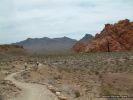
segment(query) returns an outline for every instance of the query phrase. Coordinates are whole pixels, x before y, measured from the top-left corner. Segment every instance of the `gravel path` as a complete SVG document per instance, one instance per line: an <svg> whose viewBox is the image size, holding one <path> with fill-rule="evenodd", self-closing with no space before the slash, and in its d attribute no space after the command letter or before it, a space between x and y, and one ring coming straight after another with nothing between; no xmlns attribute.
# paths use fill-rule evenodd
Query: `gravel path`
<svg viewBox="0 0 133 100"><path fill-rule="evenodd" d="M45 85L43 85L28 83L20 82L13 77L17 75L17 73L14 73L10 75L5 78L5 80L9 80L13 82L18 88L22 89L22 93L18 96L11 99L9 100L57 100L59 99L55 96L57 95L55 95L48 89L47 88Z"/></svg>

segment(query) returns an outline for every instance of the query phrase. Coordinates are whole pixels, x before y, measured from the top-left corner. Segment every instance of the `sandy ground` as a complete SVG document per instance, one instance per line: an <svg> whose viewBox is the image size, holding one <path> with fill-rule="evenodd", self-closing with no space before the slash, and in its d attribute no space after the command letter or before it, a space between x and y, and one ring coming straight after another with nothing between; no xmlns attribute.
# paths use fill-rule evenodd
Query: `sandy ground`
<svg viewBox="0 0 133 100"><path fill-rule="evenodd" d="M9 100L58 100L58 99L50 90L49 91L45 85L43 85L28 83L20 82L14 79L14 76L18 74L16 73L14 73L10 75L5 78L5 80L9 80L13 82L16 86L22 89L22 93L18 96L11 99Z"/></svg>
<svg viewBox="0 0 133 100"><path fill-rule="evenodd" d="M133 80L133 57L127 57L130 55L124 53L124 57L123 55L114 55L110 57L110 53L107 57L102 55L99 58L99 53L98 55L94 54L95 55L81 56L74 56L62 57L58 56L52 57L43 56L35 58L28 58L27 60L25 56L23 59L17 59L17 58L9 60L7 58L0 62L0 88L0 92L4 94L0 94L3 100L56 100L60 99L57 96L56 92L59 92L64 96L67 97L67 100L133 100L132 98L115 99L111 98L95 98L109 93L113 95L117 94L124 95L132 96L133 92L133 84L132 86ZM37 71L33 69L33 65L34 67L36 61L39 61L40 65ZM24 64L26 61L28 65L28 69L26 71L22 71L24 68ZM52 86L58 91L54 92L50 90L48 86Z"/></svg>

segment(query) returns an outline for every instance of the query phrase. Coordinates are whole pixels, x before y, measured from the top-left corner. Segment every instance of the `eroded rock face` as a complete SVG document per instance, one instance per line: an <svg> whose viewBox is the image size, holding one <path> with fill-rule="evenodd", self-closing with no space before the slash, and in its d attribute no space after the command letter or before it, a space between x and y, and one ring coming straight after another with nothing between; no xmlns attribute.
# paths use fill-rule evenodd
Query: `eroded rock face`
<svg viewBox="0 0 133 100"><path fill-rule="evenodd" d="M91 40L92 41L88 43L84 48L84 52L96 52L100 51L105 52L122 51L133 50L133 22L131 22L127 19L123 20L122 20L117 23L113 25L109 24L106 24L104 29L102 30L100 34L96 34L95 38Z"/></svg>
<svg viewBox="0 0 133 100"><path fill-rule="evenodd" d="M76 52L81 52L85 50L86 45L85 44L81 42L77 42L73 47L73 50Z"/></svg>

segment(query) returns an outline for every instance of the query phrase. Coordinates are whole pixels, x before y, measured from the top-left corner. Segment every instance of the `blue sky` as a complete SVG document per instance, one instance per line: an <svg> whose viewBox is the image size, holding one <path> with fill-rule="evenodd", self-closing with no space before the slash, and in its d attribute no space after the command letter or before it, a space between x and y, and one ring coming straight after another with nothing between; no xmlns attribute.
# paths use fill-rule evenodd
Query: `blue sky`
<svg viewBox="0 0 133 100"><path fill-rule="evenodd" d="M29 37L31 38L40 37L50 37L52 38L57 37L61 37L65 36L70 37L75 39L79 39L81 38L87 33L94 35L102 30L104 26L104 24L109 23L114 23L118 21L119 20L127 18L133 21L133 0L0 0L0 44L11 43L23 40Z"/></svg>

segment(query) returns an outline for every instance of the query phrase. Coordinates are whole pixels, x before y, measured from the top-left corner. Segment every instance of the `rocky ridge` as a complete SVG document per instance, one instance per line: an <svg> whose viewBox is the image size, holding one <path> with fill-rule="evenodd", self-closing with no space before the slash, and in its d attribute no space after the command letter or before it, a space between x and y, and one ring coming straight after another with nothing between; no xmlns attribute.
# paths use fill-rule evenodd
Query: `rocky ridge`
<svg viewBox="0 0 133 100"><path fill-rule="evenodd" d="M125 51L129 51L133 50L133 22L131 22L127 19L124 20L122 20L117 23L113 24L106 24L104 28L99 35L98 32L93 39L85 45L83 47L82 45L82 48L80 44L79 48L80 46L80 53L81 51L83 52L108 52ZM75 48L74 49L75 51Z"/></svg>

